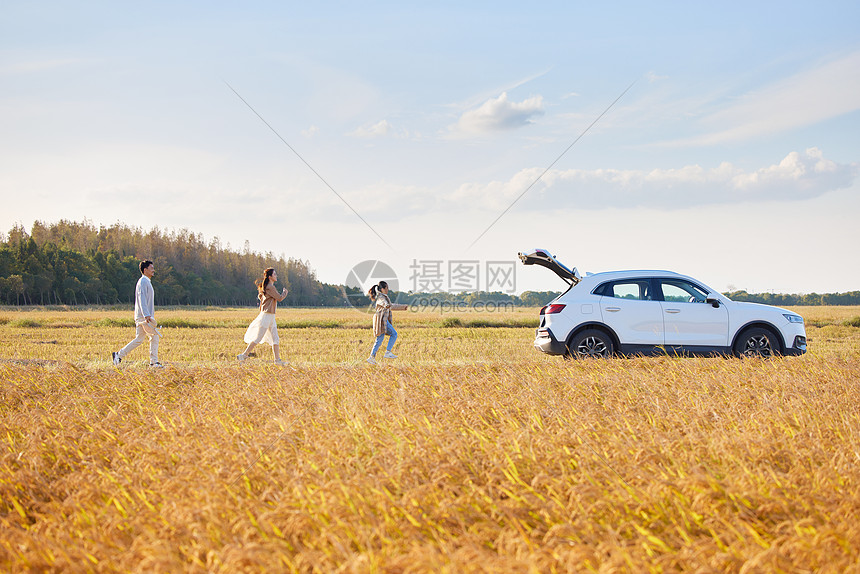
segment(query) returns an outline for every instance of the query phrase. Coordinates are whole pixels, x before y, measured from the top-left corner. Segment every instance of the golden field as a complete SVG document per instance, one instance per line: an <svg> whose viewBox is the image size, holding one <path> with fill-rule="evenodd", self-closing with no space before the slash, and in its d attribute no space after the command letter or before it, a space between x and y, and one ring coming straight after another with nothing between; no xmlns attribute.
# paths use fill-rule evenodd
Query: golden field
<svg viewBox="0 0 860 574"><path fill-rule="evenodd" d="M168 367L155 372L146 367L146 343L115 369L109 355L133 337L130 310L0 309L0 571L187 572L657 572L860 571L860 308L856 307L794 308L806 318L810 349L805 356L767 360L668 357L575 361L543 356L531 348L537 309L491 313L396 313L398 360L364 364L372 339L369 316L352 310L278 310L282 354L292 365L276 368L266 346L241 367L234 359L255 309L156 309L163 333L159 357Z"/></svg>

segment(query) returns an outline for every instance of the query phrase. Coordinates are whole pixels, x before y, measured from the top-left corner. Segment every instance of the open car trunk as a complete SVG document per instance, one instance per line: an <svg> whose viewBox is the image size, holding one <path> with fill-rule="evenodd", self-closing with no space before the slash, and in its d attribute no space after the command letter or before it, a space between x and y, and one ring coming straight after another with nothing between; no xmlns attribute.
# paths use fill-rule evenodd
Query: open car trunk
<svg viewBox="0 0 860 574"><path fill-rule="evenodd" d="M518 256L524 265L538 265L548 268L570 285L575 285L581 280L581 276L575 267L571 269L564 265L546 250L538 248L518 253Z"/></svg>

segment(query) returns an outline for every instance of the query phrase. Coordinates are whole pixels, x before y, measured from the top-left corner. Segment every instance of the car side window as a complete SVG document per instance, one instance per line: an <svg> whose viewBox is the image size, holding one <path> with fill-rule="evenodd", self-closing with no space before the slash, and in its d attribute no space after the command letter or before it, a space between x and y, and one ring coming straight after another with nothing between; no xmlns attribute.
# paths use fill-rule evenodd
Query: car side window
<svg viewBox="0 0 860 574"><path fill-rule="evenodd" d="M663 300L667 302L675 302L704 303L707 298L707 293L697 286L685 280L669 279L664 279L659 281L662 292Z"/></svg>
<svg viewBox="0 0 860 574"><path fill-rule="evenodd" d="M617 281L604 285L600 294L609 297L619 298L631 300L652 300L650 284L648 280L633 280L629 281Z"/></svg>

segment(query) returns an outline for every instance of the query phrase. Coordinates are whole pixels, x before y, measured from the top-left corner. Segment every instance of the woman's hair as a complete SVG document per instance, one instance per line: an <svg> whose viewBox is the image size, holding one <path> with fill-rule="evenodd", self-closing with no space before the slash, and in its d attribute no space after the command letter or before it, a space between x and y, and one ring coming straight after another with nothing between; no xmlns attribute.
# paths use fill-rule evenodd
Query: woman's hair
<svg viewBox="0 0 860 574"><path fill-rule="evenodd" d="M386 281L380 281L378 285L374 285L369 288L368 294L370 298L375 300L379 291L383 288L389 287Z"/></svg>
<svg viewBox="0 0 860 574"><path fill-rule="evenodd" d="M266 268L263 272L261 278L254 282L257 287L260 297L265 293L266 288L269 284L271 275L275 272L275 268Z"/></svg>

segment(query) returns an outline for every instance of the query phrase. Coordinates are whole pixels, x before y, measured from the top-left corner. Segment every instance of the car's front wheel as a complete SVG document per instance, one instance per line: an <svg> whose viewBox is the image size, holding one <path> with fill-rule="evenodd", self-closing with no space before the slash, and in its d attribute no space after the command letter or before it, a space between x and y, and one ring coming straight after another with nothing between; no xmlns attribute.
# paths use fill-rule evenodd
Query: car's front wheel
<svg viewBox="0 0 860 574"><path fill-rule="evenodd" d="M614 355L614 345L612 339L603 331L596 329L586 329L571 338L568 348L569 356L573 358L606 358Z"/></svg>
<svg viewBox="0 0 860 574"><path fill-rule="evenodd" d="M754 327L746 330L740 335L735 343L733 350L735 355L739 357L772 357L780 354L781 350L779 342L776 335L769 329L761 327Z"/></svg>

